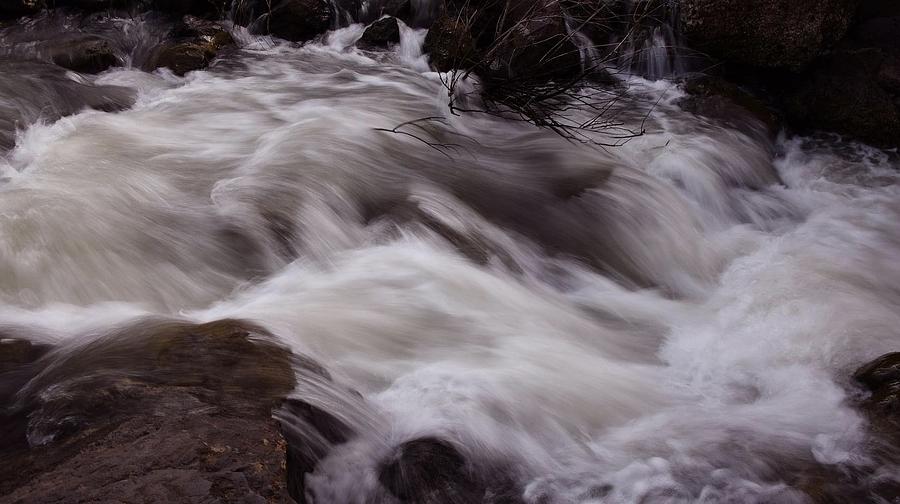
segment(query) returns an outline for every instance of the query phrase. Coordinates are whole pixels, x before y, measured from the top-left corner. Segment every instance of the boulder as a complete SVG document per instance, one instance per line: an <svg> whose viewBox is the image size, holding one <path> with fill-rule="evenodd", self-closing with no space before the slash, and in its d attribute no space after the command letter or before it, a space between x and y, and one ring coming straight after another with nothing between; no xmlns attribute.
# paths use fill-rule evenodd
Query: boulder
<svg viewBox="0 0 900 504"><path fill-rule="evenodd" d="M680 4L679 15L680 27L692 47L709 53L730 63L761 68L799 69L810 63L825 50L837 43L845 34L856 9L858 0L761 0L757 1L735 0L683 0Z"/></svg>
<svg viewBox="0 0 900 504"><path fill-rule="evenodd" d="M283 502L287 497L284 467L286 445L271 412L294 387L293 366L304 365L262 329L246 322L227 320L198 325L184 322L152 319L139 322L92 341L65 344L27 364L33 378L20 388L13 403L1 413L4 427L24 422L25 428L3 429L0 456L11 470L0 471L0 493L13 502L135 502L135 496L155 502ZM10 443L8 438L24 433L27 443ZM9 372L0 375L0 383L6 382Z"/></svg>
<svg viewBox="0 0 900 504"><path fill-rule="evenodd" d="M498 0L476 3L460 2L450 3L450 12L437 20L426 37L425 49L431 56L432 65L443 72L452 68L477 68L478 72L490 87L490 81L505 82L512 80L518 82L543 81L574 76L580 72L580 57L578 49L568 35L563 11L559 4L552 0L527 1L521 0Z"/></svg>
<svg viewBox="0 0 900 504"><path fill-rule="evenodd" d="M439 71L445 72L455 69L468 69L479 63L480 59L479 54L475 46L475 42L467 24L458 18L445 15L435 21L427 33L424 43L424 51L429 54L431 65Z"/></svg>
<svg viewBox="0 0 900 504"><path fill-rule="evenodd" d="M859 368L853 375L854 380L865 388L871 394L864 403L868 410L882 417L892 418L900 422L900 352L886 354Z"/></svg>
<svg viewBox="0 0 900 504"><path fill-rule="evenodd" d="M580 75L581 63L579 50L569 35L566 27L564 14L557 2L550 0L541 0L526 7L518 4L509 8L509 12L515 22L509 25L493 43L488 53L487 74L496 79L514 79L520 81L541 81L571 78Z"/></svg>
<svg viewBox="0 0 900 504"><path fill-rule="evenodd" d="M331 6L327 0L281 0L273 5L271 11L265 12L251 24L251 32L258 34L270 34L289 41L302 42L309 41L331 28L333 19L333 14Z"/></svg>
<svg viewBox="0 0 900 504"><path fill-rule="evenodd" d="M404 442L398 446L382 461L378 470L378 478L383 487L401 503L430 504L465 503L504 504L521 504L525 502L522 496L522 490L515 482L508 467L496 467L488 461L468 461L452 443L436 437L423 437Z"/></svg>
<svg viewBox="0 0 900 504"><path fill-rule="evenodd" d="M79 35L74 37L50 41L48 51L50 60L61 67L81 73L95 74L117 65L119 61L112 42L104 37L95 35Z"/></svg>
<svg viewBox="0 0 900 504"><path fill-rule="evenodd" d="M173 38L162 43L154 49L146 65L148 70L164 67L171 69L176 75L182 76L189 72L206 68L222 49L234 45L234 41L231 35L218 23L207 21L191 16L186 16L172 31Z"/></svg>
<svg viewBox="0 0 900 504"><path fill-rule="evenodd" d="M790 123L802 129L819 129L837 132L877 146L892 147L900 145L900 111L897 104L897 96L884 86L882 82L891 86L894 66L885 67L886 55L878 49L862 49L838 52L817 61L787 94L785 100L785 112Z"/></svg>
<svg viewBox="0 0 900 504"><path fill-rule="evenodd" d="M363 48L386 48L392 45L400 43L400 34L399 25L397 19L393 17L385 17L375 22L368 26L360 39L357 43L357 46Z"/></svg>

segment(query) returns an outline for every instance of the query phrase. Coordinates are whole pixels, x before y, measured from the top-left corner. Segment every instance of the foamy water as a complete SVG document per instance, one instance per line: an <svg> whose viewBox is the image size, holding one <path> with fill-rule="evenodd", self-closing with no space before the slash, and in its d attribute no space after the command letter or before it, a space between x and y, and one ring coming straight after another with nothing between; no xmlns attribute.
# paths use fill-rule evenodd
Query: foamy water
<svg viewBox="0 0 900 504"><path fill-rule="evenodd" d="M331 391L303 380L296 393L346 420L360 436L333 451L307 480L315 502L358 503L388 499L375 474L380 460L398 443L429 435L453 441L475 467L500 467L514 478L528 503L733 502L804 502L784 470L809 466L870 467L864 420L848 403L849 376L858 365L900 346L900 189L897 156L833 139L781 138L772 143L755 131L737 131L679 110L677 85L634 78L628 83L635 121L655 102L645 135L615 149L570 143L550 132L489 116L450 114L439 74L428 72L420 48L424 32L403 28L404 41L392 54L366 53L349 47L363 32L354 25L302 49L240 34L242 53L183 79L124 68L107 71L90 84L133 89L136 105L119 113L91 111L22 128L0 165L0 329L71 345L149 313L206 322L232 316L255 321L331 370L340 386ZM406 131L415 136L382 131L406 122L433 117ZM558 188L576 183L579 192L560 196ZM449 151L424 142L458 145Z"/></svg>

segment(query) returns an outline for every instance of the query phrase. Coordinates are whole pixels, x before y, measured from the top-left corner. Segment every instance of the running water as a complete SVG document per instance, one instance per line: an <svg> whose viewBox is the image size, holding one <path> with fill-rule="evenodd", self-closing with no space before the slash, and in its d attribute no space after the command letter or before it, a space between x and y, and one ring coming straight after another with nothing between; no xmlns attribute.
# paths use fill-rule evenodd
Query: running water
<svg viewBox="0 0 900 504"><path fill-rule="evenodd" d="M103 336L147 315L202 322L231 317L254 321L329 369L339 388L304 379L296 394L345 420L360 435L333 450L306 481L314 502L389 502L374 469L399 443L429 436L451 441L474 467L501 471L530 503L665 502L804 502L787 474L809 467L870 468L880 464L868 450L865 421L848 404L849 376L858 365L900 346L900 261L900 167L896 155L831 138L780 138L773 143L755 129L736 130L680 110L676 84L633 77L626 82L636 110L620 112L623 120L637 126L646 104L656 104L645 125L647 134L615 149L570 143L550 132L492 116L450 113L440 75L428 71L420 51L424 31L403 28L404 41L391 53L367 53L351 47L363 30L352 25L302 48L236 32L242 51L186 78L119 68L77 84L92 89L128 90L135 105L118 113L90 110L58 120L19 122L14 147L0 157L0 332L68 345Z"/></svg>

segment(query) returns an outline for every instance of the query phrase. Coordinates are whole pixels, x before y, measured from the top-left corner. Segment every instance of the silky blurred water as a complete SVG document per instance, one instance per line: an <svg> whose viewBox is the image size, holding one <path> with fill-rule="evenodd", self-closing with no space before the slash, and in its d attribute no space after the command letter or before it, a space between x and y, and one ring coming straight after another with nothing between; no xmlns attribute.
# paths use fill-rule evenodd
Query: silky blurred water
<svg viewBox="0 0 900 504"><path fill-rule="evenodd" d="M897 156L833 138L779 138L772 142L751 123L743 132L683 111L676 104L682 93L673 82L629 78L623 120L637 123L651 107L646 134L614 149L572 142L527 124L485 115L450 113L440 75L429 71L420 49L424 31L403 28L403 42L391 53L367 53L351 47L363 28L353 25L303 48L235 32L243 49L209 69L179 78L163 70L150 74L126 66L93 77L61 76L90 90L125 90L135 105L121 112L90 110L50 121L39 114L14 120L10 147L0 159L0 332L65 344L100 335L148 313L202 322L231 317L253 320L330 369L341 386L361 392L366 403L345 415L362 435L331 453L307 482L317 502L365 503L381 491L372 471L392 445L427 434L454 441L469 460L503 464L522 486L526 502L803 502L804 496L786 484L783 467L870 465L862 417L848 403L849 374L859 365L900 346L900 188ZM412 135L385 131L421 118L436 118L402 129ZM339 410L342 401L322 396L318 405Z"/></svg>

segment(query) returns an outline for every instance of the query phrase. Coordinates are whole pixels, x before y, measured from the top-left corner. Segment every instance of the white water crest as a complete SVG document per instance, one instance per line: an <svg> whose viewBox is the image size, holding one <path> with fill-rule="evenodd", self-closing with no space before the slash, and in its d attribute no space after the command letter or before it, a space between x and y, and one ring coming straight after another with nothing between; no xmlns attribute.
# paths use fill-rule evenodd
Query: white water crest
<svg viewBox="0 0 900 504"><path fill-rule="evenodd" d="M206 321L230 317L253 320L330 370L342 387L361 392L365 404L342 413L361 435L330 454L307 480L315 502L362 503L384 494L372 474L392 445L427 435L455 442L467 459L501 464L517 480L528 503L804 502L781 468L872 465L863 418L848 404L849 376L858 365L900 347L900 166L896 155L831 138L767 138L755 129L737 130L680 110L675 83L634 78L626 83L633 101L622 119L637 124L654 103L644 135L614 149L570 142L544 129L488 115L450 113L441 75L427 70L420 47L424 32L402 27L403 41L392 53L371 53L352 48L361 26L350 26L304 47L241 36L241 52L184 78L120 68L103 73L93 84L131 88L137 96L134 107L117 113L91 111L19 128L15 146L0 161L0 328L18 328L28 337L70 341L96 336L147 314ZM322 408L360 400L348 393L342 399L320 398Z"/></svg>

